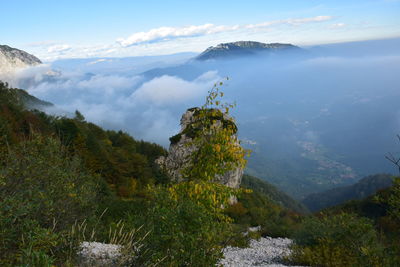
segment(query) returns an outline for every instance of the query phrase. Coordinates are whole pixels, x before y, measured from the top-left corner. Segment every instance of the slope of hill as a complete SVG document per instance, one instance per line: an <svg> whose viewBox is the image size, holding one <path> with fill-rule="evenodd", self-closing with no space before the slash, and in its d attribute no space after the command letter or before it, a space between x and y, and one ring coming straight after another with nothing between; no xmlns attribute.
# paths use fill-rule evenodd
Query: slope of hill
<svg viewBox="0 0 400 267"><path fill-rule="evenodd" d="M399 242L400 228L400 210L398 205L400 198L400 177L393 178L393 184L387 188L379 190L373 194L361 199L351 200L338 205L323 209L320 213L330 216L336 214L347 213L351 213L361 217L365 217L373 220L380 232L383 232L387 234L386 238L391 239L398 243Z"/></svg>
<svg viewBox="0 0 400 267"><path fill-rule="evenodd" d="M5 45L0 45L0 73L13 72L15 69L22 68L29 66L37 65L42 63L38 58L24 51Z"/></svg>
<svg viewBox="0 0 400 267"><path fill-rule="evenodd" d="M24 90L20 89L12 88L14 89L7 89L8 83L2 84L0 80L0 85L3 89L4 90L2 94L7 95L7 99L5 96L2 100L5 103L11 101L15 104L17 105L26 107L28 109L41 109L45 107L49 107L54 106L52 103L39 99L31 95Z"/></svg>
<svg viewBox="0 0 400 267"><path fill-rule="evenodd" d="M350 200L359 200L367 197L376 193L377 191L391 186L393 179L391 175L385 174L378 174L376 175L368 176L355 183L357 184L341 187L336 188L323 192L309 195L301 202L306 206L312 211L316 211L343 203Z"/></svg>
<svg viewBox="0 0 400 267"><path fill-rule="evenodd" d="M7 84L0 82L0 153L8 146L2 144L17 144L33 135L38 134L60 138L63 145L67 146L70 151L80 156L88 169L95 173L102 175L112 191L122 197L129 197L138 192L149 184L164 182L168 179L160 173L154 162L156 158L165 154L166 150L157 144L136 140L122 131L107 131L92 123L86 122L84 117L77 110L75 118L59 117L50 116L40 111L27 109L27 107L48 105L52 104L40 100L19 89L8 88Z"/></svg>
<svg viewBox="0 0 400 267"><path fill-rule="evenodd" d="M295 200L285 193L281 191L271 184L258 178L245 174L242 179L241 187L247 188L265 195L269 198L274 202L290 210L295 211L299 213L304 214L308 213L307 208L301 203Z"/></svg>

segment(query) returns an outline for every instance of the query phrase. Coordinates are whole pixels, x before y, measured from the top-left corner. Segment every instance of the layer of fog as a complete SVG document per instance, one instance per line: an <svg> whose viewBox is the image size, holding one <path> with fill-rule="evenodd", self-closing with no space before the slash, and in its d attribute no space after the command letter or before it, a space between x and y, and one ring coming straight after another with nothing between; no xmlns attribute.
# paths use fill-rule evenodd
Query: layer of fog
<svg viewBox="0 0 400 267"><path fill-rule="evenodd" d="M64 71L84 72L87 73L111 75L109 74L130 75L135 75L154 68L165 67L173 65L183 64L188 60L196 55L195 53L188 52L186 53L182 53L158 56L151 56L131 57L119 58L105 57L101 58L63 59L57 60L51 63L52 68Z"/></svg>
<svg viewBox="0 0 400 267"><path fill-rule="evenodd" d="M74 110L79 110L87 120L101 125L107 128L117 130L121 129L130 133L136 138L152 141L167 145L168 136L174 135L179 129L179 117L186 108L200 104L198 99L203 97L207 91L219 78L215 71L207 72L192 81L186 81L176 77L168 76L158 77L144 83L142 76L132 76L92 74L66 71L54 73L51 66L34 67L18 73L18 78L10 82L14 87L27 88L28 92L37 97L55 104L57 108L50 111L57 110L57 114L73 114Z"/></svg>
<svg viewBox="0 0 400 267"><path fill-rule="evenodd" d="M314 161L321 165L340 164L338 168L350 168L339 174L344 177L392 170L392 166L383 158L386 152L396 152L395 135L400 132L400 48L400 39L387 40L329 45L310 48L298 55L274 55L203 62L191 60L184 64L150 70L139 74L124 64L118 70L118 63L112 66L113 71L107 75L104 71L89 72L85 69L52 65L33 68L20 72L14 80L13 85L22 87L38 98L54 103L59 108L68 112L80 111L89 120L111 129L124 129L136 138L156 142L168 147L168 138L179 131L179 119L186 109L203 103L208 90L223 77L229 76L230 80L222 89L225 93L225 101L238 103L233 112L240 126L240 136L258 153L274 153L275 159L288 157L292 154L314 153ZM335 158L327 160L319 150L334 151ZM316 146L309 149L308 142Z"/></svg>

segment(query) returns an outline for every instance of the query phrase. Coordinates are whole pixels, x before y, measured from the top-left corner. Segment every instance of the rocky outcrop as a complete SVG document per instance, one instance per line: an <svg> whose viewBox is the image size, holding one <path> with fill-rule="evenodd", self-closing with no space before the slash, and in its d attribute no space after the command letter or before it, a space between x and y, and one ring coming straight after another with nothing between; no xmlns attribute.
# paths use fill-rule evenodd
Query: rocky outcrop
<svg viewBox="0 0 400 267"><path fill-rule="evenodd" d="M0 74L8 73L25 67L37 65L42 63L38 58L24 51L5 45L0 45Z"/></svg>
<svg viewBox="0 0 400 267"><path fill-rule="evenodd" d="M187 110L183 115L180 122L181 126L180 132L176 135L170 138L171 143L169 149L168 157L161 157L155 161L162 169L164 169L171 178L176 181L183 181L182 172L187 167L190 162L190 155L197 150L196 146L191 143L196 134L191 127L196 120L196 113L200 109L196 108L192 108ZM241 182L243 172L243 168L238 167L221 175L216 177L215 181L233 188L238 188ZM230 123L234 125L233 119L223 114L221 118L215 122L220 126L218 127L223 127L224 123ZM235 134L234 138L239 146L239 142Z"/></svg>

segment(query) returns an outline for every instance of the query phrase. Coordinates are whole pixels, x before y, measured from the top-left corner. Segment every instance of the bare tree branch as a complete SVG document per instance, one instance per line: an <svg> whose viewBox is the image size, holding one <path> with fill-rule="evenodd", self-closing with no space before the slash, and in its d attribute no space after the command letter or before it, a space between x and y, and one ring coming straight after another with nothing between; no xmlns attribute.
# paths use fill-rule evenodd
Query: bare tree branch
<svg viewBox="0 0 400 267"><path fill-rule="evenodd" d="M389 153L384 157L392 163L397 166L399 172L400 174L400 157L396 157L391 153ZM397 137L400 143L400 134L398 134Z"/></svg>

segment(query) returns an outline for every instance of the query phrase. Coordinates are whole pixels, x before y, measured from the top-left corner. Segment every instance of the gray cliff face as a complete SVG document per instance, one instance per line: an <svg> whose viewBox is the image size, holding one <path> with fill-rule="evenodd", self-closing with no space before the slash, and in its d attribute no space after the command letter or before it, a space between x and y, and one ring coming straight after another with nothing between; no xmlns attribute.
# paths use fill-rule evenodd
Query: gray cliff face
<svg viewBox="0 0 400 267"><path fill-rule="evenodd" d="M190 160L190 156L197 148L193 145L189 145L193 139L186 134L185 135L185 130L189 125L193 123L196 119L194 115L197 109L188 109L183 115L181 119L181 129L179 134L171 138L171 143L169 148L169 152L167 157L161 157L156 160L157 164L167 172L170 177L176 181L181 181L183 180L181 172L184 169L188 166ZM239 188L243 174L243 168L237 168L227 172L224 175L216 177L215 181L230 187L235 188ZM223 120L228 120L233 121L231 118L224 116ZM239 141L235 134L235 140L239 146ZM177 136L179 140L174 140ZM218 120L217 123L222 124Z"/></svg>
<svg viewBox="0 0 400 267"><path fill-rule="evenodd" d="M0 73L7 73L12 72L18 69L27 67L37 65L42 63L38 58L24 51L4 45L0 45Z"/></svg>

